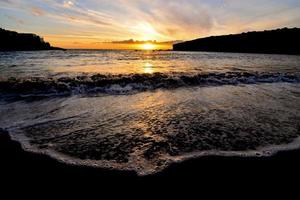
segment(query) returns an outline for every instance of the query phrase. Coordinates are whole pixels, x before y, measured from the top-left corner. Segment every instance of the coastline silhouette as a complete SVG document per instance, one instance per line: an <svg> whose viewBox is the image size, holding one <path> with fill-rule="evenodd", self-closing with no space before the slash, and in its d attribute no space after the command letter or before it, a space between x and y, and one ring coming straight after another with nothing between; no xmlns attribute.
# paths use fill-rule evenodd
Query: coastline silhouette
<svg viewBox="0 0 300 200"><path fill-rule="evenodd" d="M235 34L219 36L215 36L188 41L180 43L173 45L173 51L201 51L216 52L249 53L255 53L278 54L289 54L300 55L300 28L294 28L291 29L287 28L283 28L274 30L257 32L251 32L239 34Z"/></svg>
<svg viewBox="0 0 300 200"><path fill-rule="evenodd" d="M246 53L255 53L278 54L300 55L300 28L281 28L283 29L269 30L257 32L257 31L238 34L234 34L218 36L212 36L188 41L174 44L172 49L175 51L196 51L219 52ZM20 33L0 28L0 51L17 51L54 50L63 50L63 48L55 47L52 46L41 37L32 33Z"/></svg>
<svg viewBox="0 0 300 200"><path fill-rule="evenodd" d="M18 50L24 51L45 50L62 50L62 48L54 47L52 47L49 43L44 41L44 39L39 36L35 34L27 33L20 33L12 31L10 31L0 28L0 51L20 51Z"/></svg>

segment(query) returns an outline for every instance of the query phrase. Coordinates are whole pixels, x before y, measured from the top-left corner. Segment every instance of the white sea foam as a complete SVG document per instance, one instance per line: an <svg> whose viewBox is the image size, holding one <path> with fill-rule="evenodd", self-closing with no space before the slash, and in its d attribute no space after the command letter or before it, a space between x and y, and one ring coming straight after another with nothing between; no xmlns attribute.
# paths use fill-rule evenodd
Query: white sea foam
<svg viewBox="0 0 300 200"><path fill-rule="evenodd" d="M24 101L2 102L0 108L0 127L8 130L13 139L19 141L26 150L49 155L59 161L75 165L81 165L122 170L134 170L140 175L152 174L163 170L171 164L194 158L213 155L222 156L269 156L279 151L300 148L300 122L300 89L299 84L289 83L267 83L258 85L199 87L191 89L181 88L174 90L158 90L154 92L144 92L131 95L111 95L87 97L79 96L50 98L31 101ZM120 88L115 85L114 90Z"/></svg>

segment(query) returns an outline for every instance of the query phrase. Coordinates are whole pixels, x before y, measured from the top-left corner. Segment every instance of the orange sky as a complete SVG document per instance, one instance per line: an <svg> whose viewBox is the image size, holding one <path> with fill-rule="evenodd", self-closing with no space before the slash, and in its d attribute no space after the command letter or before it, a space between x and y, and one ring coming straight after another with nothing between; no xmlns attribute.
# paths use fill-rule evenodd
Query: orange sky
<svg viewBox="0 0 300 200"><path fill-rule="evenodd" d="M143 44L125 43L123 41L131 39L141 41L159 41L151 48L160 49L170 49L173 43L157 45L159 42L185 40L189 40L201 37L205 37L213 35L219 35L286 27L300 27L300 0L253 0L249 1L235 0L142 0L40 0L0 0L0 27L10 30L29 33L35 33L43 37L54 46L66 48L116 49L144 49ZM122 41L119 43L110 41Z"/></svg>
<svg viewBox="0 0 300 200"><path fill-rule="evenodd" d="M120 43L116 42L92 42L88 40L81 39L75 38L69 38L59 37L59 38L51 36L44 36L45 41L49 42L54 46L67 48L74 49L78 48L81 49L127 49L148 50L168 50L172 49L173 42L172 41L168 42L163 42L161 43L157 42L145 41L141 41L137 43L123 43L121 40Z"/></svg>

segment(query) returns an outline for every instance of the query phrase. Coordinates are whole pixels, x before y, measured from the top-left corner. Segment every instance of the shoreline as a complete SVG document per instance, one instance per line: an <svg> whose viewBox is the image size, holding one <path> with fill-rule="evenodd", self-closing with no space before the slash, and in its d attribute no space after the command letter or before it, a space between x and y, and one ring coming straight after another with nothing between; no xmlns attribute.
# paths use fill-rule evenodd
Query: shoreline
<svg viewBox="0 0 300 200"><path fill-rule="evenodd" d="M298 161L300 157L300 149L282 151L269 157L233 157L211 156L205 156L188 160L170 165L168 168L156 174L144 176L138 176L134 171L121 171L65 164L47 156L24 151L21 147L21 144L10 139L8 133L0 130L0 147L1 171L5 172L4 181L19 180L28 180L32 179L36 182L42 182L51 180L62 181L68 183L77 183L83 181L94 181L101 180L105 182L118 181L132 181L137 182L142 181L165 180L169 181L176 180L201 180L202 184L213 181L225 182L231 179L238 182L263 179L266 180L280 179L289 180L290 177L296 178L300 177L299 173L300 165Z"/></svg>

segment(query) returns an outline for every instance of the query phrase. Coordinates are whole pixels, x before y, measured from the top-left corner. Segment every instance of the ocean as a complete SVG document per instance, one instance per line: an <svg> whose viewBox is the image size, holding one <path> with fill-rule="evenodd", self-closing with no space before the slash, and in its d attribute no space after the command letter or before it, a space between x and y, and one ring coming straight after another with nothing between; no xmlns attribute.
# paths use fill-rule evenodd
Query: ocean
<svg viewBox="0 0 300 200"><path fill-rule="evenodd" d="M300 133L300 56L282 55L193 52L154 51L103 50L65 50L67 51L0 52L0 128L7 130L13 139L20 142L25 150L48 155L65 163L121 170L134 170L140 175L152 174L166 169L170 164L205 155L234 156L269 156L281 150L300 147L299 139Z"/></svg>

